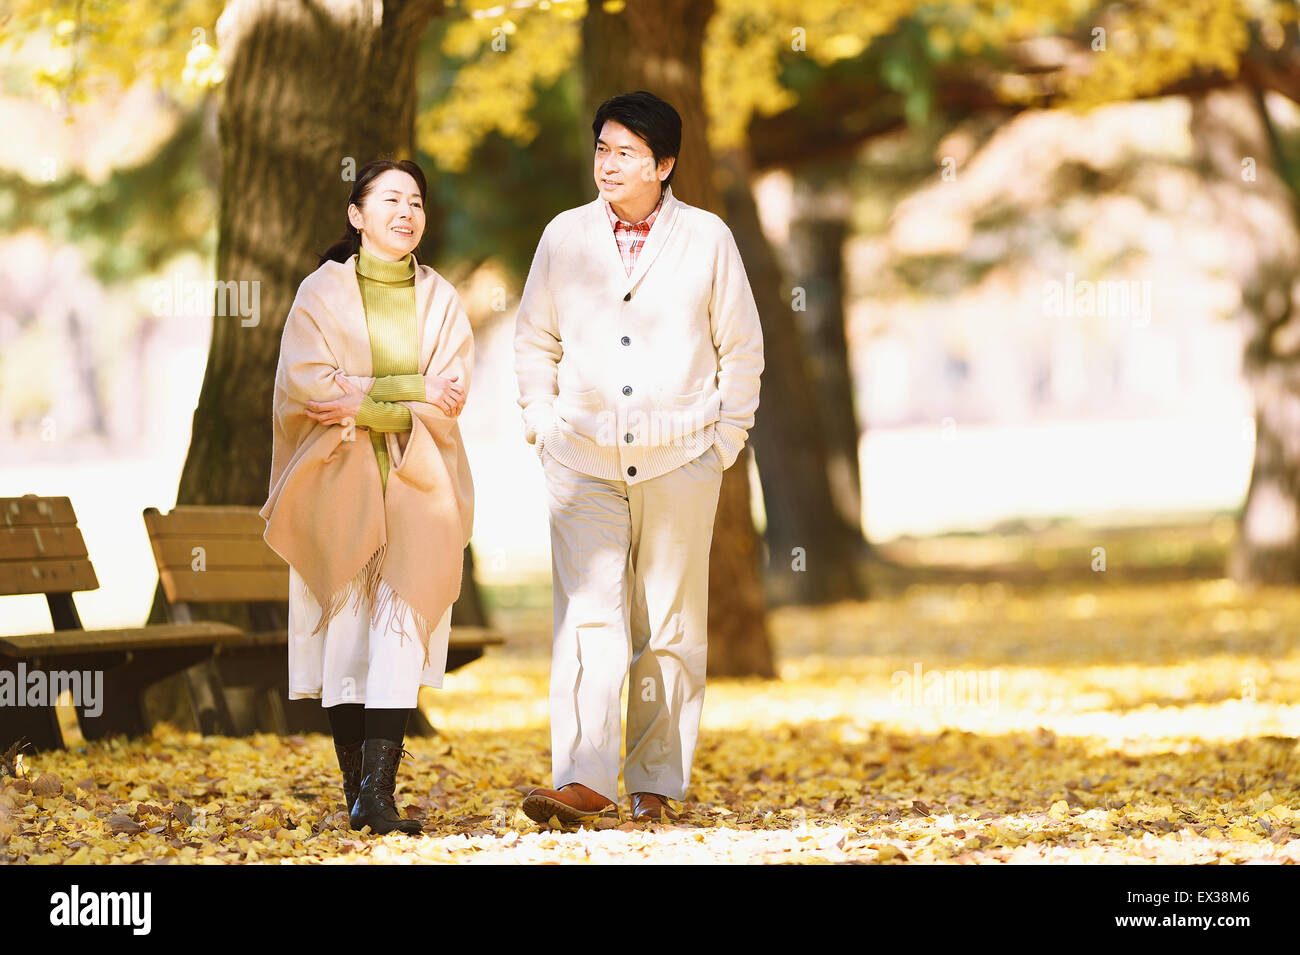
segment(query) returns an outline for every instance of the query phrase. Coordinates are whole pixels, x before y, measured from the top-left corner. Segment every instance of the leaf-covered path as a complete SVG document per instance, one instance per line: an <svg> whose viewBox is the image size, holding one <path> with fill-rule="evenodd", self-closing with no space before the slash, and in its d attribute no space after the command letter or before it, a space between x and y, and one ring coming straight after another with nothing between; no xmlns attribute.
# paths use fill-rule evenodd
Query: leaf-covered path
<svg viewBox="0 0 1300 955"><path fill-rule="evenodd" d="M1300 594L1287 590L1240 591L1227 580L1141 587L1108 586L1019 595L997 585L912 589L894 600L772 615L782 669L780 681L714 680L709 685L691 795L678 825L569 832L541 831L518 811L522 789L549 784L546 639L538 633L449 676L446 688L421 697L442 736L409 740L396 795L404 814L425 818L425 835L372 837L347 830L332 745L325 736L230 739L160 729L151 739L100 743L23 759L23 778L0 780L0 862L726 862L1300 862Z"/></svg>

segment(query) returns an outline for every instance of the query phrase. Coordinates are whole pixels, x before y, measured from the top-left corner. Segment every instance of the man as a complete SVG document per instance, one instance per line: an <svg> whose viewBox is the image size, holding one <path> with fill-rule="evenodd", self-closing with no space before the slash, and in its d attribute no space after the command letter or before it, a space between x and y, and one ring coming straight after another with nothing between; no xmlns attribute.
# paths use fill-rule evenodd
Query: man
<svg viewBox="0 0 1300 955"><path fill-rule="evenodd" d="M670 803L686 795L704 695L709 553L722 473L736 461L755 419L763 360L759 314L732 234L720 217L677 200L669 188L681 142L681 119L674 108L649 92L613 96L598 108L593 124L596 200L556 215L543 232L521 297L515 331L515 364L526 439L535 445L546 476L553 564L554 624L550 693L553 789L534 789L522 805L530 819L574 824L617 815L622 685L630 671L624 780L634 821L677 819Z"/></svg>

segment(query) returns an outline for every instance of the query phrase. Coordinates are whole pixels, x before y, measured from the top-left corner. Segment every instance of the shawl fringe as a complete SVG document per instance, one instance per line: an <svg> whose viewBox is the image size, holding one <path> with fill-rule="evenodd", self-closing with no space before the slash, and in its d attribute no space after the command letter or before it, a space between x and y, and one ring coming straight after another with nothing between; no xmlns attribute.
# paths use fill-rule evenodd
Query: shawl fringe
<svg viewBox="0 0 1300 955"><path fill-rule="evenodd" d="M401 641L413 637L420 641L424 652L421 670L429 665L431 637L437 626L437 622L431 622L403 599L384 581L371 605L371 626L380 626L382 621L383 632L397 632Z"/></svg>
<svg viewBox="0 0 1300 955"><path fill-rule="evenodd" d="M378 586L379 574L387 549L387 544L383 542L354 577L343 587L320 602L321 615L313 630L312 635L322 634L330 622L350 601L354 610L360 610L364 600L368 605L372 602Z"/></svg>
<svg viewBox="0 0 1300 955"><path fill-rule="evenodd" d="M382 578L380 572L387 550L387 543L381 545L351 581L321 603L321 615L313 630L312 635L322 634L333 619L350 601L354 610L360 610L364 605L369 607L369 625L377 628L381 626L387 631L396 632L401 640L413 637L421 642L424 652L422 668L429 666L431 637L437 626L403 600Z"/></svg>

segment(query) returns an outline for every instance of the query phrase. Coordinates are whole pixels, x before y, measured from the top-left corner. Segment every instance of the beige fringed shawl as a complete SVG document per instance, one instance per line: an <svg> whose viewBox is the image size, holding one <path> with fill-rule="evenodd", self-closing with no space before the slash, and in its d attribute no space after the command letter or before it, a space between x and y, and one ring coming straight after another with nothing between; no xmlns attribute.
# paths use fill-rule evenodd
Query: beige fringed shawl
<svg viewBox="0 0 1300 955"><path fill-rule="evenodd" d="M358 608L367 600L372 624L384 620L406 638L411 624L424 647L427 667L431 634L460 593L463 554L472 530L473 484L457 421L429 402L402 402L413 411L411 431L385 435L391 462L387 488L383 488L373 448L364 430L316 422L305 414L305 402L335 400L345 394L333 377L336 371L367 378L372 372L370 344L354 258L345 263L327 261L301 282L284 328L275 382L273 454L269 498L259 513L266 521L265 541L302 576L323 611L313 633L320 633L350 598ZM417 262L415 282L420 374L456 376L468 392L473 362L473 341L468 318L452 285L437 272Z"/></svg>

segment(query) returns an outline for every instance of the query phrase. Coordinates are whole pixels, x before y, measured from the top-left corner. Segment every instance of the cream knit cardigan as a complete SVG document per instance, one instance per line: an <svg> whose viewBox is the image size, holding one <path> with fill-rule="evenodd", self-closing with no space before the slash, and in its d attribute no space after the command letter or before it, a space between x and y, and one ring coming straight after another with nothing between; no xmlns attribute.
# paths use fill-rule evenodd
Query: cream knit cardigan
<svg viewBox="0 0 1300 955"><path fill-rule="evenodd" d="M285 324L275 381L273 454L269 496L260 513L266 521L265 541L302 576L323 611L314 631L319 633L348 600L369 602L372 623L389 614L388 624L407 636L406 624L412 624L429 660L429 637L461 589L462 553L472 534L473 482L456 420L428 402L403 402L412 412L411 431L385 435L391 463L386 490L382 485L374 449L363 430L319 423L305 415L305 402L334 400L344 393L333 377L337 370L358 378L372 375L371 345L353 257L346 263L327 261L301 282ZM468 318L450 281L417 261L415 282L420 374L457 376L468 392L473 362L473 341ZM377 600L381 578L391 589L391 600Z"/></svg>
<svg viewBox="0 0 1300 955"><path fill-rule="evenodd" d="M544 229L519 303L515 332L515 366L526 439L567 466L593 476L639 483L676 468L715 445L726 468L736 461L754 421L764 360L759 315L732 232L719 216L676 200L670 186L631 275L627 275L601 198L558 214Z"/></svg>

